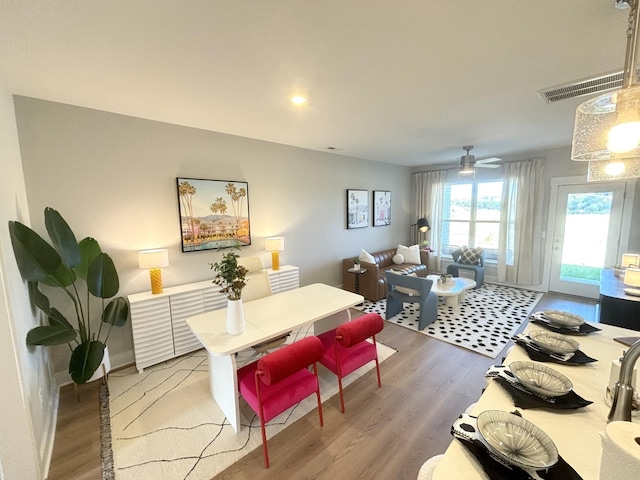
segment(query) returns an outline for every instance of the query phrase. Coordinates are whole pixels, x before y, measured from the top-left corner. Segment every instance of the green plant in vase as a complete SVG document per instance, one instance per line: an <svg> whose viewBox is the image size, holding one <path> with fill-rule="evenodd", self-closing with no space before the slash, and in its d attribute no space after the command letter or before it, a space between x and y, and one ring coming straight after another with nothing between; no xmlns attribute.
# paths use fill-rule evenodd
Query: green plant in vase
<svg viewBox="0 0 640 480"><path fill-rule="evenodd" d="M241 300L242 289L247 285L246 275L248 271L246 268L238 264L239 255L230 251L222 256L220 262L210 263L210 267L216 272L216 276L212 282L221 287L221 293L225 294L229 300Z"/></svg>
<svg viewBox="0 0 640 480"><path fill-rule="evenodd" d="M73 381L79 384L87 382L102 363L106 346L112 327L122 327L128 319L129 305L123 297L114 297L119 289L119 279L112 259L103 252L95 239L88 237L78 242L72 230L57 210L48 207L44 210L45 226L51 242L49 243L33 230L17 221L9 221L9 227L12 247L22 278L28 282L31 301L46 316L47 324L33 328L27 333L26 344L48 346L68 344L70 351L69 372ZM68 307L75 316L69 321L57 307L51 306L49 298L40 289L41 285L60 289L68 300Z"/></svg>

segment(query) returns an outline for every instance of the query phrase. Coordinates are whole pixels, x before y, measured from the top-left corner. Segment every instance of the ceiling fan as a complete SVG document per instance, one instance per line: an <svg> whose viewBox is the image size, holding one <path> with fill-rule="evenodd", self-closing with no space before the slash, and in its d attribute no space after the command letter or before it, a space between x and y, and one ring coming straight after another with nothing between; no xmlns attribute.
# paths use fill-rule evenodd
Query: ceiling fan
<svg viewBox="0 0 640 480"><path fill-rule="evenodd" d="M496 168L500 167L500 165L492 163L502 160L497 157L493 157L477 160L475 160L475 156L470 154L471 149L472 150L473 146L464 146L463 148L467 153L460 158L459 171L460 174L469 174L474 173L475 167L484 168Z"/></svg>

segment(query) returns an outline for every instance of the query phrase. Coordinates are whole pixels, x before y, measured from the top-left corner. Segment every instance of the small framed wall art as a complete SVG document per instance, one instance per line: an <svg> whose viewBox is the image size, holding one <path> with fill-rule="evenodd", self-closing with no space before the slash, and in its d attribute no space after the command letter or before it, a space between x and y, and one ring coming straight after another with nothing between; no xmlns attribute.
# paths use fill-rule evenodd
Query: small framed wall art
<svg viewBox="0 0 640 480"><path fill-rule="evenodd" d="M385 191L373 190L373 226L386 226L391 224L391 191Z"/></svg>
<svg viewBox="0 0 640 480"><path fill-rule="evenodd" d="M248 187L248 183L240 181L213 180L186 178L177 178L177 187L181 236L182 252L189 252L225 248L237 245L245 246L251 244Z"/></svg>
<svg viewBox="0 0 640 480"><path fill-rule="evenodd" d="M348 189L346 201L347 207L347 229L363 228L368 226L369 218L368 190Z"/></svg>

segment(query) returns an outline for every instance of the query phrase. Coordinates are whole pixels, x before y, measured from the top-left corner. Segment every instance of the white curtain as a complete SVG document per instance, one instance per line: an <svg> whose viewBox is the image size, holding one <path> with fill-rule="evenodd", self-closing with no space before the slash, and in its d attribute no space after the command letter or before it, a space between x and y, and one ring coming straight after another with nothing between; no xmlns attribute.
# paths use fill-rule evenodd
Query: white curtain
<svg viewBox="0 0 640 480"><path fill-rule="evenodd" d="M541 266L542 268L540 237L542 218L542 204L544 196L544 186L542 180L544 159L534 159L528 161L505 163L505 180L503 186L503 204L501 220L497 270L497 280L501 282L508 282L516 284L537 285L541 283Z"/></svg>
<svg viewBox="0 0 640 480"><path fill-rule="evenodd" d="M442 205L444 194L444 183L446 176L446 170L439 171L421 172L414 175L415 180L413 221L415 222L420 218L427 218L431 229L426 233L426 237L433 252L430 256L430 269L434 268L438 271L441 271L440 243L442 226ZM417 231L414 231L414 241L418 236Z"/></svg>

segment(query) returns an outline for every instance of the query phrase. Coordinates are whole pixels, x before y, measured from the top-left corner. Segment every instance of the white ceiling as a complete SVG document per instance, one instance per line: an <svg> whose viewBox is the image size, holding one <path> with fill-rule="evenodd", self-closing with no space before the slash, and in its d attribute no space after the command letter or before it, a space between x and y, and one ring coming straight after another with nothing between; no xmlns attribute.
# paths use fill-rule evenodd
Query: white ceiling
<svg viewBox="0 0 640 480"><path fill-rule="evenodd" d="M545 104L536 93L540 89L623 68L628 11L613 8L614 0L333 0L0 0L0 80L16 94L317 150L336 147L338 154L409 166L456 161L463 153L462 146L472 144L477 159L570 145L575 109L585 98ZM299 91L310 100L304 108L294 108L288 98Z"/></svg>

